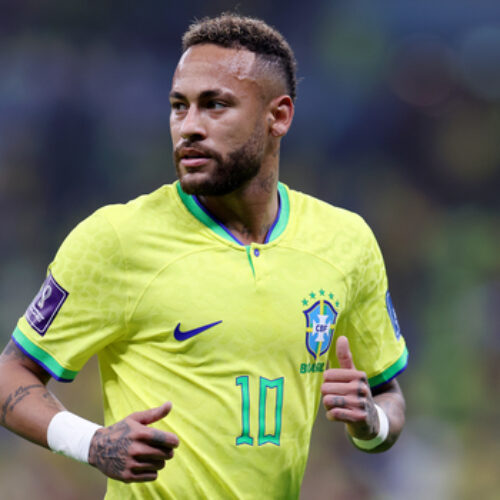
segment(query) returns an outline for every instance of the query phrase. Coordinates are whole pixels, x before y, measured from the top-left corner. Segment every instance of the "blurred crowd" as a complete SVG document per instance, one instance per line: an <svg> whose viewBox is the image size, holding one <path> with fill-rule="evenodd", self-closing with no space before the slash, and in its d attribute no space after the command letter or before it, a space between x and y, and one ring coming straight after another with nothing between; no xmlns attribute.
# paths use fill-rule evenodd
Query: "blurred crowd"
<svg viewBox="0 0 500 500"><path fill-rule="evenodd" d="M174 3L157 0L121 3L18 0L0 3L0 343L4 345L44 278L46 267L69 229L104 203L124 202L174 179L169 132L169 94L171 76L180 54L180 36L193 19L238 7L240 13L262 17L284 34L297 54L300 81L294 126L282 146L281 179L290 186L361 214L373 228L385 257L393 299L410 352L409 368L400 378L408 404L408 424L398 444L384 456L362 455L347 443L340 427L334 427L319 415L303 490L303 499L498 499L500 448L500 6L497 1L330 0L250 2L188 0ZM97 472L35 448L0 428L0 497L12 499L87 499L103 497L104 481ZM90 364L70 387L50 384L69 409L102 422L96 364Z"/></svg>

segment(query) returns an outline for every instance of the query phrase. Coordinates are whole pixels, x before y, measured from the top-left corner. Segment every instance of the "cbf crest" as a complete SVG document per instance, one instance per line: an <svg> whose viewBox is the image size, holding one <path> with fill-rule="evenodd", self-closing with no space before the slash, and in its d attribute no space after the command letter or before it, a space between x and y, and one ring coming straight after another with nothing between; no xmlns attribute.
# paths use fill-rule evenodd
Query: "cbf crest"
<svg viewBox="0 0 500 500"><path fill-rule="evenodd" d="M325 292L321 290L319 300L315 301L309 308L303 311L306 318L306 348L316 361L322 355L327 352L332 342L334 331L334 327L338 313L330 301L323 297ZM316 298L316 294L309 294L312 299ZM333 294L329 294L328 297L333 299Z"/></svg>

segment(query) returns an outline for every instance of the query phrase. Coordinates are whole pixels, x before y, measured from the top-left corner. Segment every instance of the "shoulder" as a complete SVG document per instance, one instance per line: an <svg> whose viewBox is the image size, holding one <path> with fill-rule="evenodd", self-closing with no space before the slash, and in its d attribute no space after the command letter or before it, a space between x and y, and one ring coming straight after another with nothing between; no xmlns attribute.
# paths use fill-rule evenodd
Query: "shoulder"
<svg viewBox="0 0 500 500"><path fill-rule="evenodd" d="M355 241L357 240L362 241L372 237L372 232L369 226L362 216L352 211L332 205L313 196L292 189L288 189L290 200L291 214L293 214L299 233L304 237L308 234L315 233L328 234L329 238L336 237L344 238Z"/></svg>
<svg viewBox="0 0 500 500"><path fill-rule="evenodd" d="M84 256L88 256L91 261L94 256L117 256L123 251L123 242L129 241L146 227L168 225L168 218L172 218L172 205L175 204L172 185L166 185L149 194L142 195L126 203L107 205L100 208L79 223L66 237L58 251L57 257L71 260L80 259Z"/></svg>
<svg viewBox="0 0 500 500"><path fill-rule="evenodd" d="M112 204L101 207L79 224L73 232L84 232L93 240L92 234L96 234L100 237L114 238L124 242L134 240L140 234L162 233L175 227L179 218L180 202L174 183L162 186L153 192L141 195L125 203Z"/></svg>
<svg viewBox="0 0 500 500"><path fill-rule="evenodd" d="M101 208L89 217L105 220L118 231L122 231L128 229L134 230L139 226L143 227L152 224L158 224L159 219L167 218L171 217L173 207L176 203L175 187L171 184L165 185L150 193L142 195L125 203L108 205Z"/></svg>
<svg viewBox="0 0 500 500"><path fill-rule="evenodd" d="M290 204L290 230L283 243L297 251L306 253L329 263L345 275L356 277L366 266L367 259L374 255L372 250L377 248L377 243L372 231L364 219L358 214L348 210L334 206L309 195L293 190L289 190Z"/></svg>

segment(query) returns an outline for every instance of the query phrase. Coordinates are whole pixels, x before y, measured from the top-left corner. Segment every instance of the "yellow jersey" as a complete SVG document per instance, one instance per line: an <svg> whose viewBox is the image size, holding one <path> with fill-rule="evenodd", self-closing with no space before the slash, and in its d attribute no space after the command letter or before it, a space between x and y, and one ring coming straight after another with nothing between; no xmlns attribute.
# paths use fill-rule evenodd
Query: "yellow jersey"
<svg viewBox="0 0 500 500"><path fill-rule="evenodd" d="M181 445L154 482L127 484L109 479L106 499L298 499L308 454L310 437L321 397L322 371L337 364L334 346L337 335L347 335L356 367L366 372L372 387L388 381L406 367L408 355L390 299L383 260L375 238L362 218L279 184L279 213L263 244L243 245L203 207L196 197L185 194L177 181L123 205L105 206L78 225L65 240L48 270L47 278L12 335L17 345L58 380L71 381L90 357L98 354L104 398L105 425L111 425L133 412L158 406L169 399L174 404L170 415L153 426L179 435Z"/></svg>

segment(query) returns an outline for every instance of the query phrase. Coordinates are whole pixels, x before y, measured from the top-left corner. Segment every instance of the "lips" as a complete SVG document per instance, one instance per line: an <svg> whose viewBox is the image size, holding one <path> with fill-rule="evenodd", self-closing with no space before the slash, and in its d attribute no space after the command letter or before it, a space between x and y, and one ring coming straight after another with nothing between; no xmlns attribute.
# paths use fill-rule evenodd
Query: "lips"
<svg viewBox="0 0 500 500"><path fill-rule="evenodd" d="M190 167L198 167L208 162L209 158L205 157L183 157L180 163L184 166L189 168Z"/></svg>
<svg viewBox="0 0 500 500"><path fill-rule="evenodd" d="M184 166L188 168L198 167L208 162L211 157L209 153L200 148L193 148L185 147L179 149L176 153L179 162Z"/></svg>

